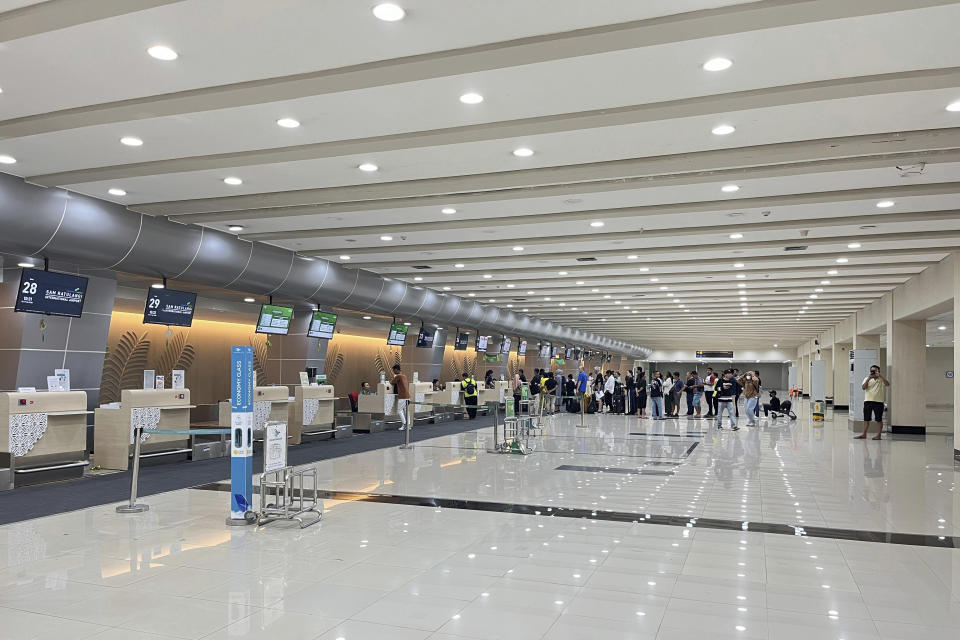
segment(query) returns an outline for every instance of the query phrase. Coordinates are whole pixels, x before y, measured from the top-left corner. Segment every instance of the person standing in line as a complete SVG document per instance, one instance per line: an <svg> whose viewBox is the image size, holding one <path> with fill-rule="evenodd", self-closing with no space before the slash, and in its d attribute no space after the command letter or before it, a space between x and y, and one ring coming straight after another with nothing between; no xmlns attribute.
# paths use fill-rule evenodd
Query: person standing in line
<svg viewBox="0 0 960 640"><path fill-rule="evenodd" d="M650 384L650 399L652 415L652 419L657 420L664 420L664 384L659 371L653 372Z"/></svg>
<svg viewBox="0 0 960 640"><path fill-rule="evenodd" d="M565 395L563 391L564 387L565 377L563 372L561 369L557 369L554 375L557 385L555 396L555 405L558 409L563 403L563 396Z"/></svg>
<svg viewBox="0 0 960 640"><path fill-rule="evenodd" d="M637 402L638 414L641 419L645 419L647 417L645 414L647 403L647 386L648 382L645 374L642 368L639 368L637 375Z"/></svg>
<svg viewBox="0 0 960 640"><path fill-rule="evenodd" d="M576 387L577 394L580 396L582 411L585 411L589 404L588 385L589 377L585 370L583 365L581 365L577 376Z"/></svg>
<svg viewBox="0 0 960 640"><path fill-rule="evenodd" d="M712 367L708 367L705 377L703 379L703 387L708 406L708 413L706 417L709 418L715 417L716 411L716 402L713 394L714 386L717 381L717 377Z"/></svg>
<svg viewBox="0 0 960 640"><path fill-rule="evenodd" d="M628 371L624 381L625 391L626 395L625 400L625 411L627 415L636 415L636 384L632 371Z"/></svg>
<svg viewBox="0 0 960 640"><path fill-rule="evenodd" d="M694 415L694 406L693 397L695 392L696 380L696 372L690 371L687 375L685 382L684 390L686 395L686 401L687 409L686 416L691 417Z"/></svg>
<svg viewBox="0 0 960 640"><path fill-rule="evenodd" d="M714 395L717 399L717 404L716 425L717 429L722 429L722 421L724 412L728 414L731 429L735 431L740 429L737 425L733 406L738 395L738 385L736 379L733 378L733 371L728 369L724 371L723 379L718 381L715 386Z"/></svg>
<svg viewBox="0 0 960 640"><path fill-rule="evenodd" d="M863 406L864 424L863 432L854 439L866 439L871 421L875 421L877 425L877 433L872 440L881 440L882 436L885 389L890 386L889 382L880 372L879 366L872 365L868 376L864 380L861 386L865 393Z"/></svg>
<svg viewBox="0 0 960 640"><path fill-rule="evenodd" d="M603 388L603 394L604 404L608 412L612 413L614 408L613 405L613 396L616 389L616 381L615 377L611 371L608 371L606 379Z"/></svg>
<svg viewBox="0 0 960 640"><path fill-rule="evenodd" d="M738 387L736 396L734 404L734 408L736 417L739 418L739 401L742 390ZM735 368L732 371L732 376L735 381L739 379L739 370Z"/></svg>
<svg viewBox="0 0 960 640"><path fill-rule="evenodd" d="M701 399L704 392L704 383L703 378L699 376L698 372L694 370L691 372L694 377L694 384L693 403L695 411L695 419L699 419L702 417L701 412Z"/></svg>
<svg viewBox="0 0 960 640"><path fill-rule="evenodd" d="M562 394L564 397L563 405L565 410L569 411L571 402L577 397L576 388L576 383L573 378L573 374L568 374L563 387Z"/></svg>
<svg viewBox="0 0 960 640"><path fill-rule="evenodd" d="M477 414L478 394L478 389L477 382L468 372L464 372L460 384L464 399L464 404L467 405L467 412L470 420L475 419Z"/></svg>
<svg viewBox="0 0 960 640"><path fill-rule="evenodd" d="M756 426L756 416L760 394L761 382L757 371L747 371L737 381L745 398L745 410L747 417L747 427Z"/></svg>
<svg viewBox="0 0 960 640"><path fill-rule="evenodd" d="M664 408L666 417L672 416L673 412L673 401L672 390L674 385L674 381L669 371L668 371L665 378L661 380Z"/></svg>
<svg viewBox="0 0 960 640"><path fill-rule="evenodd" d="M528 414L532 415L539 411L540 403L539 395L540 391L540 369L536 367L529 381L528 405Z"/></svg>
<svg viewBox="0 0 960 640"><path fill-rule="evenodd" d="M541 392L544 399L544 412L549 413L554 413L556 409L555 399L559 394L558 392L561 388L557 381L557 378L546 371L542 379L542 388Z"/></svg>
<svg viewBox="0 0 960 640"><path fill-rule="evenodd" d="M409 388L406 376L402 374L400 365L395 364L392 368L394 378L390 381L397 398L397 411L401 420L401 426L399 430L404 431L407 427L407 421L408 417L407 412L408 405L410 398Z"/></svg>
<svg viewBox="0 0 960 640"><path fill-rule="evenodd" d="M673 417L679 417L681 393L684 386L679 372L675 371L673 375L674 384L671 392L673 396L673 402L674 410Z"/></svg>

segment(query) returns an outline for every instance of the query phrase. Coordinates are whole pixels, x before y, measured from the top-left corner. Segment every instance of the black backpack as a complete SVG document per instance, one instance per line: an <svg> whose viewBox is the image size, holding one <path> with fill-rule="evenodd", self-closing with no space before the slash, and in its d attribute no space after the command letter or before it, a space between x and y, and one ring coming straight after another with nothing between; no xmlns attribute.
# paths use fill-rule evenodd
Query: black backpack
<svg viewBox="0 0 960 640"><path fill-rule="evenodd" d="M540 380L538 376L534 376L531 380L529 384L530 392L531 395L535 395L540 393Z"/></svg>
<svg viewBox="0 0 960 640"><path fill-rule="evenodd" d="M474 380L468 380L466 385L465 390L468 395L473 395L476 391L476 385Z"/></svg>

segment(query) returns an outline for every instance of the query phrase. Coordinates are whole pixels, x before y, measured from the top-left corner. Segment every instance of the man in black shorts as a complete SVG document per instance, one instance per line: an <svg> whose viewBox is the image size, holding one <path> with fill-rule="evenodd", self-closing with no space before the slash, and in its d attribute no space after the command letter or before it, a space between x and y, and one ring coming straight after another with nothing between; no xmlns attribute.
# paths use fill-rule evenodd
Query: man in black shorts
<svg viewBox="0 0 960 640"><path fill-rule="evenodd" d="M881 440L883 414L884 410L885 388L889 386L889 382L881 375L879 366L873 365L870 369L870 374L863 380L864 400L863 412L864 418L864 428L862 433L854 439L865 439L869 431L871 421L877 422L877 433L873 440Z"/></svg>

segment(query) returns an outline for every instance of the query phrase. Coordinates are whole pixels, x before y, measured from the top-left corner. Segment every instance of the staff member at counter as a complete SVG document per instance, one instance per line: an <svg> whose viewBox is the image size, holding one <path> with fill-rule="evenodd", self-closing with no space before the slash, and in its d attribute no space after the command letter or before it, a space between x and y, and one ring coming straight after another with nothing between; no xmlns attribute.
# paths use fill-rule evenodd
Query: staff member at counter
<svg viewBox="0 0 960 640"><path fill-rule="evenodd" d="M475 419L477 412L476 406L478 403L478 389L476 380L468 373L464 372L462 377L461 388L464 398L464 404L473 406L468 406L467 411L470 420Z"/></svg>
<svg viewBox="0 0 960 640"><path fill-rule="evenodd" d="M405 430L407 427L407 409L410 397L409 388L406 376L402 375L400 365L395 364L392 368L395 377L390 381L397 396L397 410L400 416L402 425L399 430Z"/></svg>

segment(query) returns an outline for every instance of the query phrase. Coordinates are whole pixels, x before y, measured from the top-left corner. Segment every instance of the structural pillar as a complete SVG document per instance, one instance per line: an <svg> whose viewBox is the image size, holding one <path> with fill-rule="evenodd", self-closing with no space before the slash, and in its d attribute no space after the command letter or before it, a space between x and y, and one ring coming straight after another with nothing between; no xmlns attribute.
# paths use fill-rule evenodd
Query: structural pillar
<svg viewBox="0 0 960 640"><path fill-rule="evenodd" d="M960 300L960 252L953 252L953 269L954 273L953 284L954 342L954 372L960 370L960 349L957 345L960 338ZM953 443L955 460L960 461L960 385L953 383L953 390L954 395L953 430L954 434ZM960 499L960 492L955 492L955 499Z"/></svg>
<svg viewBox="0 0 960 640"><path fill-rule="evenodd" d="M849 381L849 352L852 345L849 343L835 343L833 347L833 402L834 409L849 409L850 396Z"/></svg>
<svg viewBox="0 0 960 640"><path fill-rule="evenodd" d="M894 320L889 317L887 328L887 376L891 386L888 390L887 396L890 407L890 425L893 433L925 434L925 421L926 403L924 389L924 382L926 363L925 332L925 320Z"/></svg>

